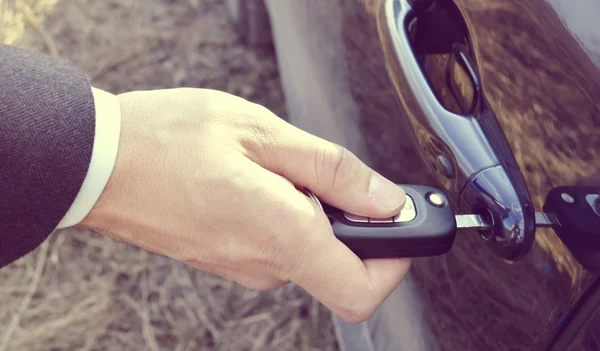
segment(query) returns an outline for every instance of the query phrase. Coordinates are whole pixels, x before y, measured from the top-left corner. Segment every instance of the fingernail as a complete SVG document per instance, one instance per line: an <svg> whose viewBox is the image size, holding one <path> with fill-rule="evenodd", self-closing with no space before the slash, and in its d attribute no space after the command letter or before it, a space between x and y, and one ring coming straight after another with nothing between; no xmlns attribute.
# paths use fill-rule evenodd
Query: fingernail
<svg viewBox="0 0 600 351"><path fill-rule="evenodd" d="M381 206L387 210L390 211L398 209L405 201L405 192L397 185L382 177L381 175L374 173L371 177L368 189L369 195Z"/></svg>

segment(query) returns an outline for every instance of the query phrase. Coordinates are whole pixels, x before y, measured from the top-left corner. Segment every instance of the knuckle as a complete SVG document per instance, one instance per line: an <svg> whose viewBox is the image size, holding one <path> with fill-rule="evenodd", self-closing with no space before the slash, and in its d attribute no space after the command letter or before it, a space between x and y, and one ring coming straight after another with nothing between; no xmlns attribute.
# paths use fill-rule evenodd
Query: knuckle
<svg viewBox="0 0 600 351"><path fill-rule="evenodd" d="M259 262L258 265L262 269L280 278L286 277L295 265L298 253L296 252L298 235L294 235L290 231L286 231L283 226L278 225L269 229L257 238L256 242Z"/></svg>
<svg viewBox="0 0 600 351"><path fill-rule="evenodd" d="M298 203L290 203L288 198L279 197L268 212L267 216L273 219L263 222L262 229L253 232L252 239L253 252L255 252L258 266L281 279L286 280L300 269L306 258L307 249L315 246L314 241L325 231L324 224L330 225L328 219L317 209L317 205L309 201Z"/></svg>
<svg viewBox="0 0 600 351"><path fill-rule="evenodd" d="M375 310L366 306L362 306L358 304L353 305L342 309L339 314L340 318L344 320L349 323L358 324L363 322L369 319L373 314Z"/></svg>
<svg viewBox="0 0 600 351"><path fill-rule="evenodd" d="M250 133L253 140L260 144L265 145L275 144L279 142L280 137L277 128L268 123L253 123L248 124L246 128L249 133Z"/></svg>
<svg viewBox="0 0 600 351"><path fill-rule="evenodd" d="M356 167L356 159L350 151L339 145L332 143L324 143L326 144L321 144L316 148L315 167L315 172L319 185L327 187L332 187L337 185L340 183L344 183L351 179Z"/></svg>
<svg viewBox="0 0 600 351"><path fill-rule="evenodd" d="M285 137L280 128L268 122L254 121L244 124L243 128L245 135L240 141L241 146L248 152L247 156L255 162L266 165L270 164L277 159L276 154L279 150L279 146L284 142Z"/></svg>
<svg viewBox="0 0 600 351"><path fill-rule="evenodd" d="M268 108L260 104L252 102L250 102L250 107L254 109L256 115L267 117L271 117L274 116L273 112Z"/></svg>
<svg viewBox="0 0 600 351"><path fill-rule="evenodd" d="M283 279L289 280L297 276L303 265L306 248L312 240L308 236L308 238L303 237L303 235L296 235L294 236L301 239L290 241L281 251L277 258L277 262L275 268L279 277ZM306 230L300 234L307 233Z"/></svg>
<svg viewBox="0 0 600 351"><path fill-rule="evenodd" d="M339 317L350 323L361 323L369 319L373 314L381 302L375 297L377 295L370 284L365 285L359 284L355 289L353 293L343 292L337 298L339 310Z"/></svg>
<svg viewBox="0 0 600 351"><path fill-rule="evenodd" d="M284 262L282 260L281 272L283 279L297 281L305 280L307 275L313 274L314 266L311 261L314 261L314 255L319 252L324 245L324 240L328 239L324 234L323 226L330 223L325 216L316 215L312 218L305 218L305 220L297 224L292 235L294 241L288 244Z"/></svg>
<svg viewBox="0 0 600 351"><path fill-rule="evenodd" d="M284 248L285 246L282 242L282 237L276 233L264 236L258 243L259 247L258 251L262 261L260 265L269 272L279 275L285 269L286 263L286 256Z"/></svg>

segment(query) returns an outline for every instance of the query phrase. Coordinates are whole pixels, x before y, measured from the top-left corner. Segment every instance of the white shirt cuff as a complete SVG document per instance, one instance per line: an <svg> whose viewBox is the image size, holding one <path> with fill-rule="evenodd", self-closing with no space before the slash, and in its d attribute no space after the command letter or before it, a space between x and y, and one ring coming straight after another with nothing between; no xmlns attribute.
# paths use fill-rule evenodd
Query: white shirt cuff
<svg viewBox="0 0 600 351"><path fill-rule="evenodd" d="M95 135L91 160L86 177L83 182L79 192L70 208L58 225L56 229L60 229L76 225L82 221L91 210L98 200L109 179L115 164L118 149L121 125L121 114L119 101L115 95L92 87L95 105L95 111L96 115L95 124Z"/></svg>

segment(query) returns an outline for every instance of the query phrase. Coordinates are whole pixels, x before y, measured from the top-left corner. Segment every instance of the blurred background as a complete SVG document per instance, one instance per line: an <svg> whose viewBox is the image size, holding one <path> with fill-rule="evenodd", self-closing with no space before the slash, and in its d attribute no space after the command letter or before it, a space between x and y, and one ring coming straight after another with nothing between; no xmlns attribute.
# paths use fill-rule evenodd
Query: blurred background
<svg viewBox="0 0 600 351"><path fill-rule="evenodd" d="M177 262L103 237L93 232L71 229L55 233L36 251L0 271L0 351L25 350L289 350L338 350L330 313L299 287L291 285L269 292L252 292L232 282L193 269ZM0 0L0 39L4 43L70 60L88 75L93 85L116 94L133 90L157 89L186 86L223 90L264 105L283 118L286 114L273 48L243 46L230 21L223 0Z"/></svg>

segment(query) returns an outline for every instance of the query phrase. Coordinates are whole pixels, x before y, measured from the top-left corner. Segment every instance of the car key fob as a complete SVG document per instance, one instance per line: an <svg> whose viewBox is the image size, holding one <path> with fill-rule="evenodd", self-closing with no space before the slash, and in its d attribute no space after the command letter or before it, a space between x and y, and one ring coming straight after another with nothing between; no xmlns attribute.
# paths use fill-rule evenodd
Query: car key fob
<svg viewBox="0 0 600 351"><path fill-rule="evenodd" d="M321 204L331 223L335 236L361 258L383 258L437 256L449 252L454 242L457 230L457 224L455 214L446 196L439 190L429 186L413 185L399 185L406 192L406 201L402 210L397 216L390 218L370 218L353 215L326 204Z"/></svg>
<svg viewBox="0 0 600 351"><path fill-rule="evenodd" d="M569 186L561 186L552 189L547 196L543 208L546 216L551 215L553 218L551 227L572 254L585 269L595 273L600 272L600 195L597 187Z"/></svg>

